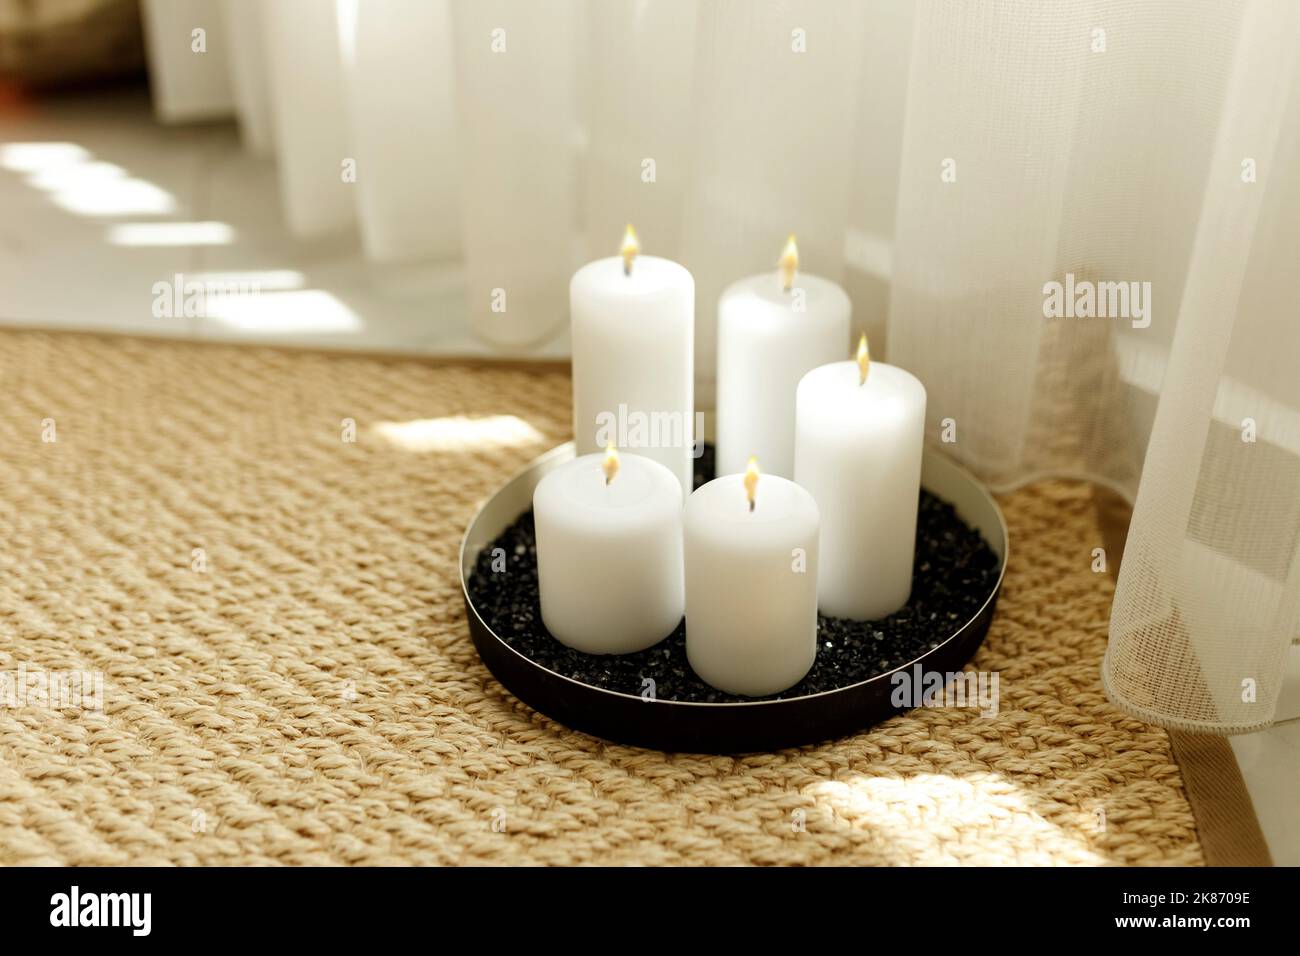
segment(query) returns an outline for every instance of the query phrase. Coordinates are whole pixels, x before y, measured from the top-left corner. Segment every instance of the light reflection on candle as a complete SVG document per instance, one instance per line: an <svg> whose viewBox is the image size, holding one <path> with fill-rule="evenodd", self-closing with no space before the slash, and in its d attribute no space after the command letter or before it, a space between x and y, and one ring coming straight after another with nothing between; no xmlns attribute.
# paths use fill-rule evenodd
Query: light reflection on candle
<svg viewBox="0 0 1300 956"><path fill-rule="evenodd" d="M792 290L799 263L798 251L794 234L790 234L779 261L783 291L788 292Z"/></svg>
<svg viewBox="0 0 1300 956"><path fill-rule="evenodd" d="M858 346L856 357L860 375L860 385L865 384L870 366L870 361L867 338L864 332L861 336Z"/></svg>
<svg viewBox="0 0 1300 956"><path fill-rule="evenodd" d="M749 459L743 483L745 488L750 512L754 511L756 499L756 489L759 477L759 471L757 458L752 455Z"/></svg>
<svg viewBox="0 0 1300 956"><path fill-rule="evenodd" d="M629 223L626 227L625 235L621 246L620 253L624 262L624 275L630 275L633 261L640 251L640 245L633 226Z"/></svg>

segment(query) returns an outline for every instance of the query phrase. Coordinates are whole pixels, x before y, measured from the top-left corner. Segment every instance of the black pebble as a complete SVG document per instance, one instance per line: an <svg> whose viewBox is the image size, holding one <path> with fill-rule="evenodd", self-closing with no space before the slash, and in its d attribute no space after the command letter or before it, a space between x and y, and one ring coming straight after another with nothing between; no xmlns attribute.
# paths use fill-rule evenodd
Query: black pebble
<svg viewBox="0 0 1300 956"><path fill-rule="evenodd" d="M812 669L799 684L769 699L798 697L847 686L888 671L931 650L978 610L993 589L998 573L998 558L975 530L964 524L951 505L922 489L920 496L912 590L908 605L890 617L869 623L818 616L818 652ZM566 647L549 634L542 623L539 603L534 522L531 509L480 552L469 585L471 600L490 628L514 648L542 666L589 685L640 696L645 678L654 679L657 699L697 702L727 702L747 699L719 692L697 678L686 658L684 621L663 642L631 655L589 655ZM713 474L713 447L707 445L696 466L695 488ZM506 573L492 573L492 551L499 546L509 556Z"/></svg>

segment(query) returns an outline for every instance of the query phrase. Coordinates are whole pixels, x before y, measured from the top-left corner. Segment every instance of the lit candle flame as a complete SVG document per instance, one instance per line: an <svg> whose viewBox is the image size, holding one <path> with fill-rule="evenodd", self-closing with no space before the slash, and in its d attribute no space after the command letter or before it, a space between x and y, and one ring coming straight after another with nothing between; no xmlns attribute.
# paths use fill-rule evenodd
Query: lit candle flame
<svg viewBox="0 0 1300 956"><path fill-rule="evenodd" d="M788 292L792 290L799 263L799 259L795 236L794 234L790 234L779 261L779 266L783 291Z"/></svg>
<svg viewBox="0 0 1300 956"><path fill-rule="evenodd" d="M620 466L619 458L615 447L612 443L606 446L605 456L602 466L606 487L610 484L617 473Z"/></svg>
<svg viewBox="0 0 1300 956"><path fill-rule="evenodd" d="M633 261L640 252L640 244L633 226L629 223L626 227L625 235L619 252L623 258L625 275L630 275Z"/></svg>
<svg viewBox="0 0 1300 956"><path fill-rule="evenodd" d="M758 462L756 456L751 456L748 461L747 469L743 481L747 497L750 512L755 511L756 491L759 475Z"/></svg>
<svg viewBox="0 0 1300 956"><path fill-rule="evenodd" d="M870 361L867 338L864 332L859 340L856 356L856 360L859 368L860 376L860 385L865 384L868 374Z"/></svg>

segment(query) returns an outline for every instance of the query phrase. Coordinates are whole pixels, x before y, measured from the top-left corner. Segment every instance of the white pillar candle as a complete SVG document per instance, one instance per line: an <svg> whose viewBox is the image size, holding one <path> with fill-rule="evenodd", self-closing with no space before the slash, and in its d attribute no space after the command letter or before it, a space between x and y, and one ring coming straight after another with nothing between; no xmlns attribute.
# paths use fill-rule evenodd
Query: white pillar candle
<svg viewBox="0 0 1300 956"><path fill-rule="evenodd" d="M779 273L752 276L735 282L722 293L718 306L717 425L717 474L722 475L743 471L750 455L759 457L766 473L792 478L794 473L794 409L796 388L804 373L842 357L849 345L851 310L850 298L836 282L797 272L797 253L792 235L783 254Z"/></svg>
<svg viewBox="0 0 1300 956"><path fill-rule="evenodd" d="M573 275L570 287L574 428L575 444L579 455L601 450L609 443L662 463L678 478L684 496L693 489L693 413L694 281L685 267L666 259L640 255L630 226L622 255L589 263Z"/></svg>
<svg viewBox="0 0 1300 956"><path fill-rule="evenodd" d="M567 646L592 654L629 653L647 648L671 634L683 616L682 492L676 477L660 464L635 454L616 455L611 452L583 456L548 473L536 487L533 498L541 611L546 630Z"/></svg>
<svg viewBox="0 0 1300 956"><path fill-rule="evenodd" d="M796 407L795 480L812 494L822 515L823 570L819 578L819 609L826 616L875 621L903 608L910 595L920 481L926 401L925 387L910 373L891 365L868 361L865 336L859 347L859 360L826 364L806 374L798 385Z"/></svg>
<svg viewBox="0 0 1300 956"><path fill-rule="evenodd" d="M686 579L686 643L689 662L699 677L720 690L737 695L766 696L789 688L805 677L816 656L819 511L811 495L791 481L775 476L759 476L752 467L749 473L724 476L705 484L688 498L684 512L684 544Z"/></svg>

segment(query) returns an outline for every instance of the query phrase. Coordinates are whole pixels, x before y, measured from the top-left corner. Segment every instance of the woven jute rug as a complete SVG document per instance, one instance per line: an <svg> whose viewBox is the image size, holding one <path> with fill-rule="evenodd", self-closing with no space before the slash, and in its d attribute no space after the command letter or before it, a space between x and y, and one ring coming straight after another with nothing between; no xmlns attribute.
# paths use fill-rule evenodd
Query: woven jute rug
<svg viewBox="0 0 1300 956"><path fill-rule="evenodd" d="M1051 482L1005 497L1012 557L997 617L974 667L1000 673L1000 713L924 708L847 739L791 751L738 758L666 754L606 744L558 725L511 697L478 661L467 634L457 574L458 541L476 505L533 456L567 437L570 381L563 370L458 365L9 331L0 335L4 409L0 419L0 670L27 675L102 674L102 706L60 707L31 693L0 708L0 861L10 864L450 864L454 863L733 864L1200 864L1204 855L1169 736L1108 706L1098 679L1113 582L1090 567L1100 536L1088 488Z"/></svg>

